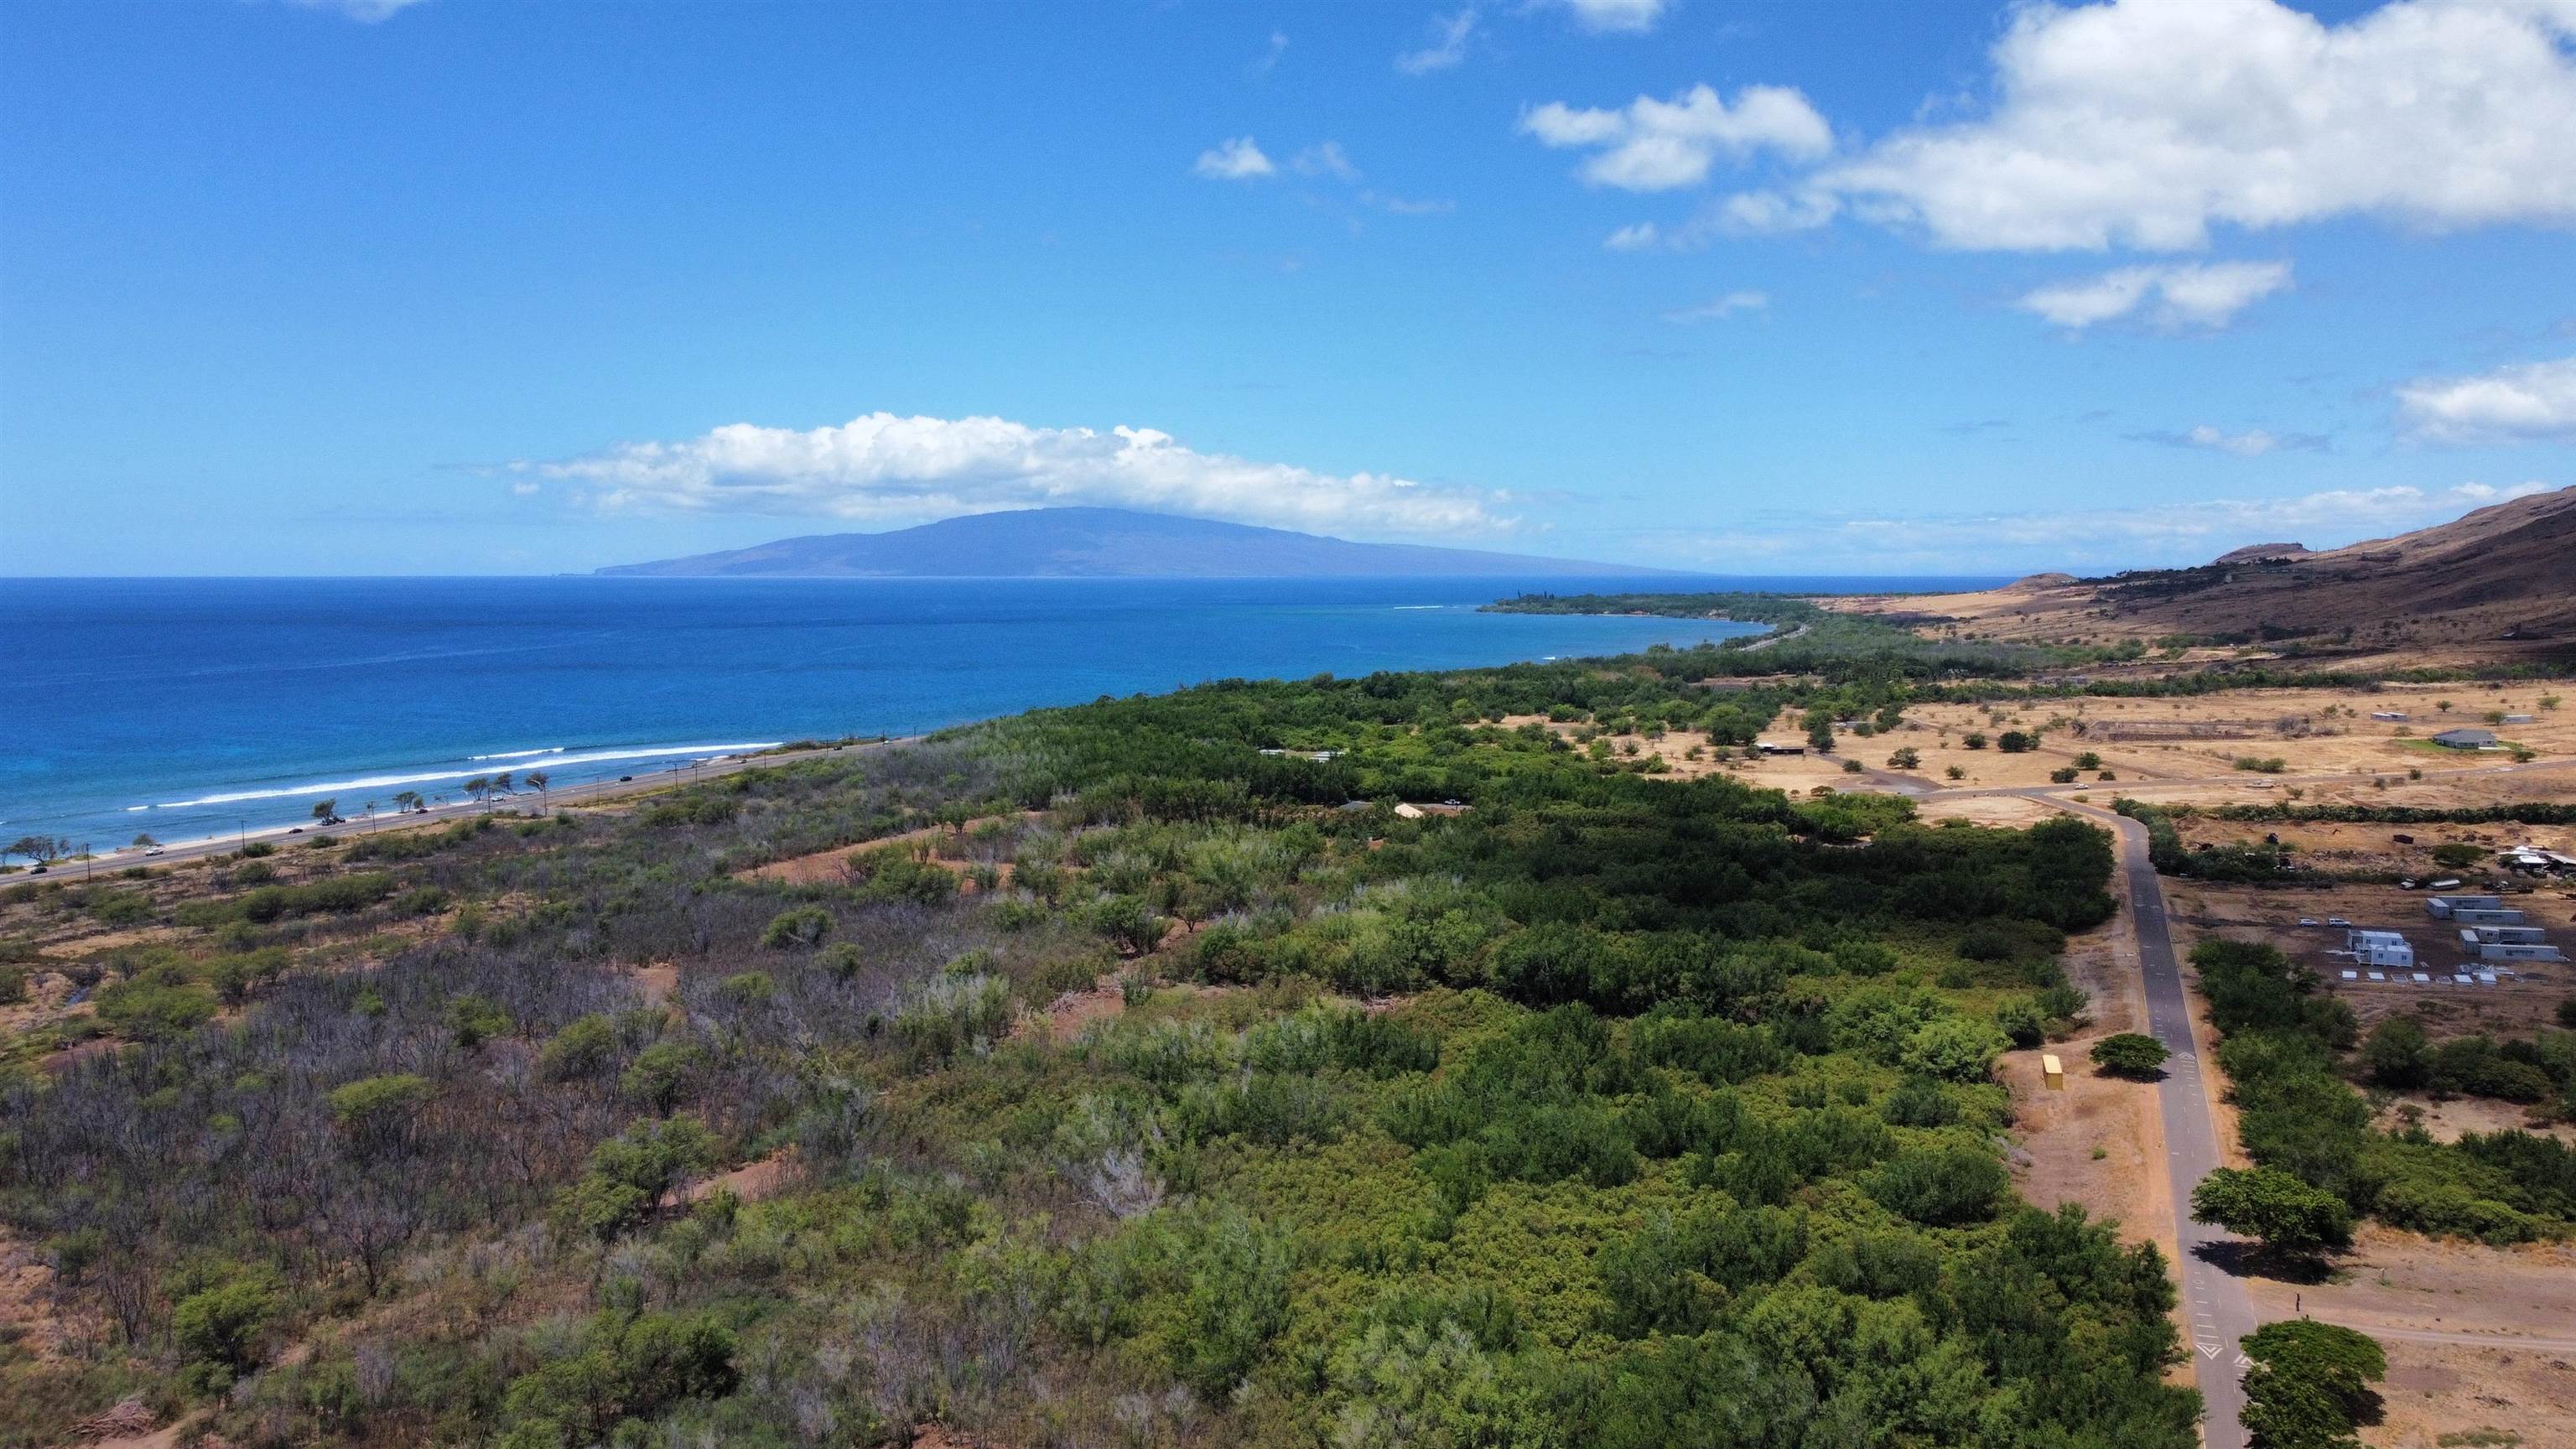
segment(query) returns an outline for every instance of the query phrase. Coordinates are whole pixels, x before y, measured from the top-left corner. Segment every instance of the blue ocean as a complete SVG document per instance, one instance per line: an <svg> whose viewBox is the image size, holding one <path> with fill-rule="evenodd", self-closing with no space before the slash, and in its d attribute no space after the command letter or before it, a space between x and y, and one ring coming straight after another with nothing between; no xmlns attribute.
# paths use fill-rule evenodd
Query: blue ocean
<svg viewBox="0 0 2576 1449"><path fill-rule="evenodd" d="M0 579L0 711L11 740L0 760L0 841L35 832L106 850L146 831L167 843L303 820L316 800L336 796L347 813L406 789L453 799L469 775L543 768L559 785L646 772L680 760L800 738L911 733L1030 708L1232 677L1302 677L1608 654L1750 632L1753 626L1669 619L1478 614L1478 605L1528 589L1749 588L1846 591L1983 587L1992 579L1725 579L869 580L571 579Z"/></svg>

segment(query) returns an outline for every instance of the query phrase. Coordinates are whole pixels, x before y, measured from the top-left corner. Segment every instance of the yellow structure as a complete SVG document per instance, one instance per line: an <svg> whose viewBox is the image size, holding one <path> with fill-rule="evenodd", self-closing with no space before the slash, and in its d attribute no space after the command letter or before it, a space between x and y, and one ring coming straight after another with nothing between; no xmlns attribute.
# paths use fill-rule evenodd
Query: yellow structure
<svg viewBox="0 0 2576 1449"><path fill-rule="evenodd" d="M2060 1059L2056 1054L2042 1054L2042 1063L2046 1086L2053 1090L2063 1090L2065 1085L2064 1067Z"/></svg>

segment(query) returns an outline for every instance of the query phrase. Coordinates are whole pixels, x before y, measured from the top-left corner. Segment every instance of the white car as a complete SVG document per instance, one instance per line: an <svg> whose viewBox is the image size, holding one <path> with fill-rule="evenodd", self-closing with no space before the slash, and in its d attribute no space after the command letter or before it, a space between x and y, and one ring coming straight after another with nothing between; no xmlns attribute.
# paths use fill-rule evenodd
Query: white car
<svg viewBox="0 0 2576 1449"><path fill-rule="evenodd" d="M147 848L143 853L148 857L156 857L164 854L164 847L156 845Z"/></svg>
<svg viewBox="0 0 2576 1449"><path fill-rule="evenodd" d="M2319 923L2315 918L2303 917L2298 918L2297 924L2301 927L2316 927Z"/></svg>
<svg viewBox="0 0 2576 1449"><path fill-rule="evenodd" d="M2351 922L2344 918L2337 916L2327 918L2327 925L2334 927L2350 927Z"/></svg>

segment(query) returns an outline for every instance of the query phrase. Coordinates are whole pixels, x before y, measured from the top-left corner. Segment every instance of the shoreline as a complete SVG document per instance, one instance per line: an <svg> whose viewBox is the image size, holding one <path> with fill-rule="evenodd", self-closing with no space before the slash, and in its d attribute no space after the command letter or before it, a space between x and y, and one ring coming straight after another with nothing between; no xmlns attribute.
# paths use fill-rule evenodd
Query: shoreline
<svg viewBox="0 0 2576 1449"><path fill-rule="evenodd" d="M127 844L86 858L64 857L40 873L25 865L13 865L0 875L0 883L23 884L21 877L53 880L86 875L103 866L113 872L139 866L188 864L230 854L253 842L277 846L296 836L341 841L427 827L485 814L529 818L515 804L527 791L506 797L514 803L505 807L469 799L433 804L405 814L379 815L371 825L364 817L344 818L341 825L286 824L162 843L156 855ZM916 742L927 736L911 735L850 739L801 747L799 741L681 759L678 768L667 765L633 777L596 780L556 787L546 793L550 808L595 804L672 789L682 768L690 770L692 783L769 765L835 757Z"/></svg>

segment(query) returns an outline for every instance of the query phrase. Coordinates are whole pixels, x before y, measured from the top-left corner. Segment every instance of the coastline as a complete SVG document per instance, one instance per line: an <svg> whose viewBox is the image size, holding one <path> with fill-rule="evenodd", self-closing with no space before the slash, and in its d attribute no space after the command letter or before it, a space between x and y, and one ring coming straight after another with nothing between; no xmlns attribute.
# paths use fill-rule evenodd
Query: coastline
<svg viewBox="0 0 2576 1449"><path fill-rule="evenodd" d="M298 836L340 841L424 828L482 814L524 816L515 804L503 809L467 798L427 806L407 814L345 820L337 826L283 824L162 843L156 855L129 845L107 850L87 859L63 858L41 874L48 879L75 877L102 867L118 871L138 865L173 866L231 854L250 842L277 845ZM768 765L834 757L915 742L926 736L906 735L803 745L764 746L681 761L691 783ZM681 783L678 770L665 766L635 777L593 781L556 787L546 792L550 808L599 804L658 793ZM15 884L39 874L19 864L0 874L0 882Z"/></svg>

